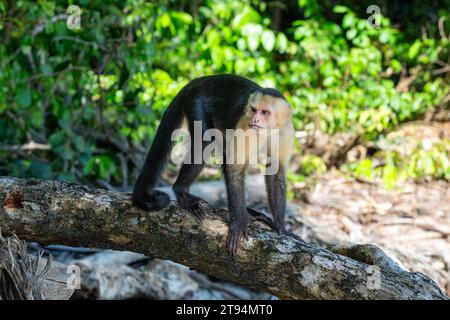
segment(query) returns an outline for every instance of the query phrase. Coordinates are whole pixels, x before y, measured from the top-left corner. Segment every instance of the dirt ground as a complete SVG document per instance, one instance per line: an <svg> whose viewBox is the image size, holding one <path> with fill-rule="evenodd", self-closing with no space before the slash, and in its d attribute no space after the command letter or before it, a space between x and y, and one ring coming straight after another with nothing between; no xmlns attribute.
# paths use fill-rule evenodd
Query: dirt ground
<svg viewBox="0 0 450 320"><path fill-rule="evenodd" d="M343 177L336 170L321 176L315 186L306 196L305 202L294 203L298 210L291 210L287 220L292 229L308 242L317 243L326 246L342 242L359 243L370 243L378 245L390 256L408 270L421 272L429 276L450 294L450 183L442 181L435 181L423 184L405 183L399 189L388 190L380 183L359 181Z"/></svg>

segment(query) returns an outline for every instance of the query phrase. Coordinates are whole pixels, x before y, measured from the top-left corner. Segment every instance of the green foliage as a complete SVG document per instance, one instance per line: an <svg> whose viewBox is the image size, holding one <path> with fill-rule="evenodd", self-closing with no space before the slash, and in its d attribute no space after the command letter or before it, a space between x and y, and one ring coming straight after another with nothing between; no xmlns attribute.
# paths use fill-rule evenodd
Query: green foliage
<svg viewBox="0 0 450 320"><path fill-rule="evenodd" d="M292 88L295 105L305 106L299 110L301 116L299 120L318 113L321 119L321 128L331 134L343 130L364 130L368 138L373 137L400 122L416 118L431 106L436 105L448 93L449 85L441 78L432 76L430 62L449 55L449 40L444 38L439 41L432 39L417 39L412 46L401 42L401 33L390 26L390 20L381 16L379 29L371 27L365 19L358 18L354 12L344 6L336 6L333 11L343 15L341 26L332 22L316 19L294 21L294 36L299 45L297 54L303 58L293 63L289 61L289 70L297 75L302 75L302 79L291 77L286 79L295 81L285 84ZM407 92L397 92L395 79L399 77L401 72L411 68L410 64L423 71L422 75ZM298 86L298 79L305 86Z"/></svg>
<svg viewBox="0 0 450 320"><path fill-rule="evenodd" d="M306 155L301 159L300 170L300 174L307 176L314 174L319 174L325 172L327 168L325 164L321 158L317 156L313 155Z"/></svg>
<svg viewBox="0 0 450 320"><path fill-rule="evenodd" d="M0 160L0 173L16 175L91 181L102 179L117 185L125 179L133 181L139 162L134 155L144 153L149 145L162 114L180 88L193 78L207 74L232 73L244 75L266 86L275 86L281 89L292 103L296 128L301 129L318 116L322 130L329 132L363 130L367 139L372 139L398 123L419 117L429 108L437 106L450 87L446 74L434 74L436 61L445 59L450 54L450 41L446 38L434 37L422 38L419 32L414 40L405 40L401 30L394 28L387 17L380 17L380 25L377 29L368 25L366 16L359 16L347 6L324 7L323 2L301 0L288 2L294 18L281 28L272 28L271 6L265 2L236 0L205 0L193 12L185 2L169 1L76 1L82 10L80 30L70 30L61 14L66 13L66 1L20 1L0 1ZM11 152L1 146L21 145L32 140L52 146L49 151ZM405 91L400 92L395 88L402 75L410 75L413 69L418 75ZM305 175L324 168L316 158L306 158ZM433 175L449 178L437 168ZM438 13L448 17L448 9Z"/></svg>
<svg viewBox="0 0 450 320"><path fill-rule="evenodd" d="M368 158L357 162L345 165L344 168L350 171L357 177L373 180L377 178L381 178L385 187L390 189L398 185L402 181L409 178L416 180L423 180L431 178L437 178L450 180L450 140L444 139L431 145L419 144L414 148L402 153L394 149L389 149L382 150L372 159Z"/></svg>

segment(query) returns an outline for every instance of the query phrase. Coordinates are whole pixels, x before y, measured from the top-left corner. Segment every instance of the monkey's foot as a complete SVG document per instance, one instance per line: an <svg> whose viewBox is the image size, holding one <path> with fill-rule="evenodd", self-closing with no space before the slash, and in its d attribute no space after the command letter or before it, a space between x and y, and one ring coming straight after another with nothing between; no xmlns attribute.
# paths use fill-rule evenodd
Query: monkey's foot
<svg viewBox="0 0 450 320"><path fill-rule="evenodd" d="M251 218L252 218L256 221L262 222L264 223L272 229L275 230L277 230L277 228L271 218L270 218L263 213L252 208L248 207L247 206L247 210Z"/></svg>
<svg viewBox="0 0 450 320"><path fill-rule="evenodd" d="M157 190L153 190L148 192L134 192L132 195L132 203L139 208L146 211L157 211L161 210L165 208L170 204L170 200L169 196L165 193L161 191Z"/></svg>
<svg viewBox="0 0 450 320"><path fill-rule="evenodd" d="M279 226L270 218L263 213L252 208L248 207L247 206L247 210L251 218L252 218L256 221L263 222L273 230L277 231L278 233L293 237L293 238L304 243L304 240L302 239L297 235L285 229L284 226Z"/></svg>
<svg viewBox="0 0 450 320"><path fill-rule="evenodd" d="M247 227L241 223L232 223L230 226L229 232L226 245L228 250L232 256L235 256L240 243L240 240L243 238L248 239L248 234Z"/></svg>
<svg viewBox="0 0 450 320"><path fill-rule="evenodd" d="M206 215L203 209L201 208L200 203L202 201L206 202L205 200L199 197L198 197L186 192L182 192L177 194L177 198L180 205L182 207L191 213L196 217L201 220L205 219Z"/></svg>

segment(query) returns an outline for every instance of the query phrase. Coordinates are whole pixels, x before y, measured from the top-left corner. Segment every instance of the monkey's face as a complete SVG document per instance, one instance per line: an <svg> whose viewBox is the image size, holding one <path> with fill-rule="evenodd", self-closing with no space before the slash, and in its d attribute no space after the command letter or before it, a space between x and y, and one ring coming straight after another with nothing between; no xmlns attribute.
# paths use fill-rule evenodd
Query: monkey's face
<svg viewBox="0 0 450 320"><path fill-rule="evenodd" d="M276 97L265 95L259 93L252 94L249 99L247 111L248 123L249 127L255 130L281 128L290 116L290 105L284 100Z"/></svg>
<svg viewBox="0 0 450 320"><path fill-rule="evenodd" d="M263 129L268 129L273 128L274 121L273 108L269 105L249 105L249 127L256 130Z"/></svg>

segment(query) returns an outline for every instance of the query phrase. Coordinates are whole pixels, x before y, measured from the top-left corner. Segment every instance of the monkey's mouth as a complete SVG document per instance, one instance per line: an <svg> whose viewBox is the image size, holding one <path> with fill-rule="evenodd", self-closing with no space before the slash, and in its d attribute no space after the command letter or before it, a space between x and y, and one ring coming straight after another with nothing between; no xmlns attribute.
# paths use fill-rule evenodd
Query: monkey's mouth
<svg viewBox="0 0 450 320"><path fill-rule="evenodd" d="M255 124L249 124L249 127L256 130L263 129L264 129L264 128Z"/></svg>

